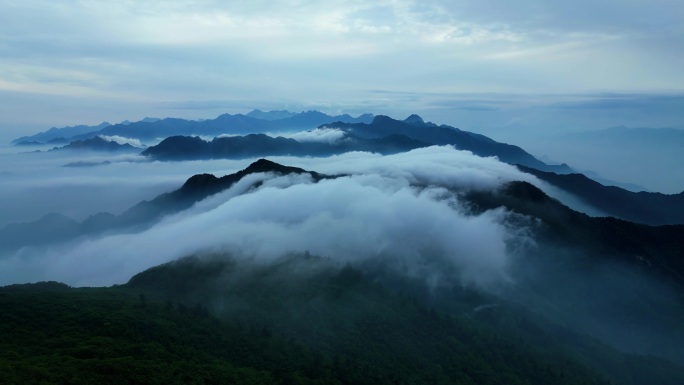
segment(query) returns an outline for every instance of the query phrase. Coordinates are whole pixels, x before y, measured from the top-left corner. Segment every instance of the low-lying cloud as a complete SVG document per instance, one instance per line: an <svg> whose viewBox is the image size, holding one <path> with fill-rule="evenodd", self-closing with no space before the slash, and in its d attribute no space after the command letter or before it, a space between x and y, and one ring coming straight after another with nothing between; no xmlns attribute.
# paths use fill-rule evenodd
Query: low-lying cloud
<svg viewBox="0 0 684 385"><path fill-rule="evenodd" d="M214 173L218 175L234 172L248 165L250 161L199 161L176 163L152 162L144 157L126 154L77 153L57 151L37 153L0 154L0 212L0 228L10 223L32 222L48 213L58 213L79 221L93 214L104 211L118 214L142 200L149 200L160 194L180 187L189 176L203 172ZM68 164L86 164L97 165L90 167L63 167Z"/></svg>
<svg viewBox="0 0 684 385"><path fill-rule="evenodd" d="M134 274L152 266L198 252L225 252L259 261L270 261L290 252L308 252L342 262L360 264L379 261L401 273L426 279L433 285L461 284L487 287L509 281L508 271L513 245L526 236L520 229L507 226L510 213L500 208L474 216L465 214L456 190L493 189L510 180L534 180L534 178L492 158L482 158L448 147L433 147L385 157L364 153L353 153L324 159L302 158L274 159L283 163L321 172L349 175L316 183L307 175L274 176L263 174L251 175L229 189L164 220L148 230L133 234L119 234L79 241L45 250L26 248L15 255L0 262L0 284L44 280L58 280L73 285L107 285L125 282ZM249 188L256 182L261 182L258 188Z"/></svg>
<svg viewBox="0 0 684 385"><path fill-rule="evenodd" d="M112 136L103 135L99 135L99 137L107 141L114 142L115 142L121 145L128 144L134 147L142 148L145 147L139 139L125 137L116 135Z"/></svg>
<svg viewBox="0 0 684 385"><path fill-rule="evenodd" d="M280 136L294 139L300 142L319 142L333 144L343 139L345 135L344 131L334 128L328 128L324 127L322 128L318 128L308 131L303 131L292 133L282 133L270 136Z"/></svg>

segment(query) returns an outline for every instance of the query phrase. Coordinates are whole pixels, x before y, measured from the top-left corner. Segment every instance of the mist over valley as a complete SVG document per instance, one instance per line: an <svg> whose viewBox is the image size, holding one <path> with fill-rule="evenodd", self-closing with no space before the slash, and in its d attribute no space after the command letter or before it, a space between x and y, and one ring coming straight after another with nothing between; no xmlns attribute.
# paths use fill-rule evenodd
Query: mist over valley
<svg viewBox="0 0 684 385"><path fill-rule="evenodd" d="M528 340L529 348L560 354L588 371L620 383L635 383L643 375L678 379L684 353L682 292L684 285L681 195L635 193L596 182L565 165L545 164L519 147L497 142L484 136L425 121L415 114L404 120L369 114L367 122L327 122L311 129L247 134L237 125L227 125L212 139L191 122L183 123L189 134L151 141L146 136L111 136L84 134L99 139L93 142L80 133L69 143L35 152L23 151L39 145L16 142L2 157L15 165L3 178L3 222L0 231L0 282L9 290L34 290L22 283L57 281L73 287L59 295L76 295L80 287L103 287L143 296L149 301L195 307L220 320L267 326L273 332L332 354L357 354L352 346L337 351L343 335L357 332L360 313L373 311L327 295L324 286L345 279L336 293L353 292L357 295L408 296L417 306L432 309L489 334L489 329ZM657 370L639 363L637 374L625 375L623 366L605 363L621 354L653 355L669 368ZM137 149L115 152L99 143L138 144ZM520 319L533 319L542 336L531 337ZM337 333L315 338L332 326L342 321L345 326ZM314 323L302 321L300 312L321 314ZM291 310L272 306L273 300L292 304ZM554 328L563 328L566 337L552 336ZM265 120L273 131L280 119Z"/></svg>
<svg viewBox="0 0 684 385"><path fill-rule="evenodd" d="M416 0L263 2L172 1L116 2L22 0L2 3L0 18L0 384L313 384L684 385L684 101L684 3L669 1L502 1Z"/></svg>

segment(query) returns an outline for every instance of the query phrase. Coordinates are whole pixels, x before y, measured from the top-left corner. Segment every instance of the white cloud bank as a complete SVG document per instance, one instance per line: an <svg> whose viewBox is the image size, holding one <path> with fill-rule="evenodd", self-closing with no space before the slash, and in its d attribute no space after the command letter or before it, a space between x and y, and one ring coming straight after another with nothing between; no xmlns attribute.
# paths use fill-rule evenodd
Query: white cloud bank
<svg viewBox="0 0 684 385"><path fill-rule="evenodd" d="M318 128L308 131L303 131L292 133L268 134L273 137L280 136L294 139L300 142L319 142L333 144L342 139L346 134L341 130L333 128L325 128Z"/></svg>
<svg viewBox="0 0 684 385"><path fill-rule="evenodd" d="M116 135L113 136L99 135L99 137L107 141L112 141L117 143L121 145L128 144L134 147L142 148L145 147L139 139L131 138L124 137Z"/></svg>
<svg viewBox="0 0 684 385"><path fill-rule="evenodd" d="M0 284L55 279L73 285L107 285L125 282L134 274L152 266L197 252L225 250L241 257L267 261L289 252L309 252L343 262L382 261L403 273L421 277L436 285L447 282L485 286L508 281L507 269L513 246L525 238L524 231L507 227L508 212L498 209L476 216L466 215L462 210L458 195L449 189L493 189L510 180L534 180L534 178L492 158L482 158L448 147L433 147L385 157L361 153L321 159L301 158L279 159L282 163L328 173L346 173L352 175L315 183L306 175L282 176L267 180L258 188L243 194L252 182L266 179L265 174L252 175L229 189L161 222L152 228L140 233L112 235L45 250L25 249L0 263Z"/></svg>

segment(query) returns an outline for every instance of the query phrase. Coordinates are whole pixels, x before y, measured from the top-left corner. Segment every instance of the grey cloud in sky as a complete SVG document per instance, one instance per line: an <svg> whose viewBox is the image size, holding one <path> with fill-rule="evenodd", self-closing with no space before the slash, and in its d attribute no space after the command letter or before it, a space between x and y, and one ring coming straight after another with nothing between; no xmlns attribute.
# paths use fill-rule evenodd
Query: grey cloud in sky
<svg viewBox="0 0 684 385"><path fill-rule="evenodd" d="M334 105L341 110L380 113L433 111L423 95L478 94L502 93L516 95L600 92L682 92L684 76L678 63L684 62L683 25L677 16L684 13L684 5L676 1L618 1L608 0L577 2L519 0L515 1L342 1L226 2L204 1L182 2L60 1L28 0L3 4L0 21L0 100L4 106L0 129L7 131L29 126L43 129L53 115L52 125L89 124L148 116L161 109L166 116L211 118L206 113L245 112L251 108ZM403 100L395 94L375 95L372 88L418 95L416 100ZM187 103L199 106L216 105L202 116ZM444 123L457 125L458 113Z"/></svg>

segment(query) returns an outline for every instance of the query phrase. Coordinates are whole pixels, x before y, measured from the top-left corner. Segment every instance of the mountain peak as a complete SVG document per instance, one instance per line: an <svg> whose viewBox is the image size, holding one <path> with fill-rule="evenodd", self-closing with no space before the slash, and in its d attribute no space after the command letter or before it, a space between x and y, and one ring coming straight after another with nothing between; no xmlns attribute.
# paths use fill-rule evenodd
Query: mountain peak
<svg viewBox="0 0 684 385"><path fill-rule="evenodd" d="M370 124L377 124L389 122L395 122L396 120L391 118L391 117L384 115L376 115L373 119L372 123Z"/></svg>
<svg viewBox="0 0 684 385"><path fill-rule="evenodd" d="M248 174L252 173L269 172L274 172L286 174L293 173L303 173L308 171L300 168L285 166L269 160L263 158L254 162L247 167L244 172Z"/></svg>
<svg viewBox="0 0 684 385"><path fill-rule="evenodd" d="M186 190L200 190L212 185L219 179L211 174L203 173L205 174L198 174L194 175L187 180L181 189Z"/></svg>
<svg viewBox="0 0 684 385"><path fill-rule="evenodd" d="M127 143L121 144L115 141L105 139L100 136L95 136L95 137L88 139L74 141L65 146L52 148L50 151L59 150L79 150L102 151L131 151L139 149Z"/></svg>
<svg viewBox="0 0 684 385"><path fill-rule="evenodd" d="M417 114L413 114L404 120L405 123L412 124L425 124L424 120L418 115Z"/></svg>

